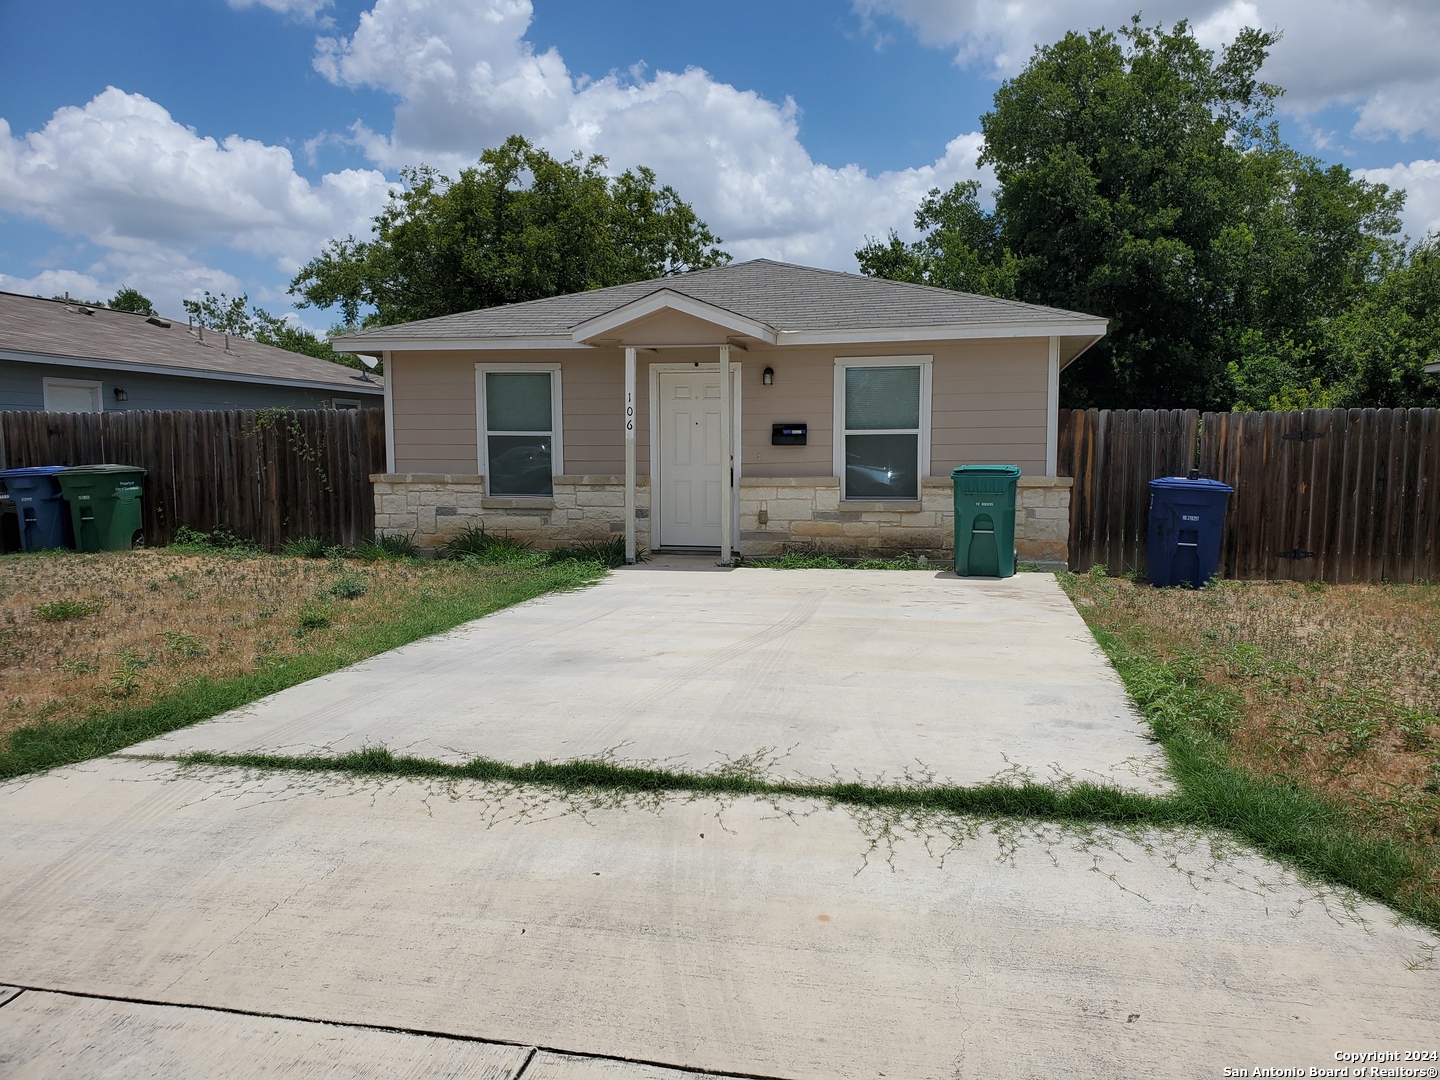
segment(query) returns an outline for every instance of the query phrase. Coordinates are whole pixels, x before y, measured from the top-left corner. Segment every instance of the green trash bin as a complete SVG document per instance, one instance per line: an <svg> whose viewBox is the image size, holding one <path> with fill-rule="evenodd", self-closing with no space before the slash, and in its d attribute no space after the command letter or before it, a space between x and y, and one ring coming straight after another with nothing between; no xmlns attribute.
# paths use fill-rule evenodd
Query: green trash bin
<svg viewBox="0 0 1440 1080"><path fill-rule="evenodd" d="M82 551L128 550L144 535L141 507L142 485L146 472L143 468L117 465L76 466L56 475L70 510L76 549Z"/></svg>
<svg viewBox="0 0 1440 1080"><path fill-rule="evenodd" d="M953 470L955 540L954 555L956 574L962 576L1010 577L1015 573L1015 550L1016 488L1022 470L1012 465L964 465Z"/></svg>

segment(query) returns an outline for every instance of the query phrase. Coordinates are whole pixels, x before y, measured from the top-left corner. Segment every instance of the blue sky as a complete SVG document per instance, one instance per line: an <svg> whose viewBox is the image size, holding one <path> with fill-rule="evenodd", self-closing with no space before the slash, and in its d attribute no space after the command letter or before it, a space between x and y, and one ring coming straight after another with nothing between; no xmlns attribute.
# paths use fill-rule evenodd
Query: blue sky
<svg viewBox="0 0 1440 1080"><path fill-rule="evenodd" d="M171 314L200 289L244 292L273 310L286 310L288 276L330 236L363 231L405 164L424 160L453 171L514 130L552 149L605 153L616 168L648 163L692 201L737 257L767 256L848 269L864 236L907 230L916 201L927 188L976 175L979 121L1001 79L1021 67L1034 46L1073 28L1119 24L1133 8L1110 0L989 5L973 0L735 0L720 4L527 0L136 0L130 4L52 0L0 7L0 289L101 298L123 283L137 285ZM1286 136L1299 148L1410 189L1410 231L1440 227L1440 9L1418 0L1211 0L1147 7L1147 18L1191 18L1206 44L1221 45L1241 24L1279 27L1286 33L1266 72L1288 89L1281 117ZM327 313L300 312L305 322L323 329Z"/></svg>

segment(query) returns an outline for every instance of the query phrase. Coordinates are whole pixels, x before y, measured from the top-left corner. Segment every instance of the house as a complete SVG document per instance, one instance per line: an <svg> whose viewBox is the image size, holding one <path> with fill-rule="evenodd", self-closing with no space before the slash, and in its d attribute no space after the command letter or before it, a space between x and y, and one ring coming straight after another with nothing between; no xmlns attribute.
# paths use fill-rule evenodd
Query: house
<svg viewBox="0 0 1440 1080"><path fill-rule="evenodd" d="M55 412L95 412L122 409L216 410L278 407L300 409L380 407L384 398L380 379L331 362L172 321L77 303L0 292L0 410L43 410Z"/></svg>
<svg viewBox="0 0 1440 1080"><path fill-rule="evenodd" d="M1016 549L1025 560L1059 563L1066 555L1070 479L1056 476L1059 372L1107 331L1103 318L946 290L760 260L654 280L363 331L337 340L336 346L385 358L388 472L374 476L378 531L411 533L432 548L467 525L513 535L544 547L625 532L629 550L692 549L760 555L807 545L847 551L948 553L952 544L951 469L964 462L1021 466Z"/></svg>

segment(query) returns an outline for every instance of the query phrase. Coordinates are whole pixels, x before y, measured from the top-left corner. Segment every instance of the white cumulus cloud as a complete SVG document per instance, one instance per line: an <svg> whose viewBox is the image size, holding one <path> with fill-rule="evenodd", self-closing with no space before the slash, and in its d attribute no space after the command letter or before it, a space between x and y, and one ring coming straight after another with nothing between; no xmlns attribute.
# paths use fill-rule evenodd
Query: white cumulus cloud
<svg viewBox="0 0 1440 1080"><path fill-rule="evenodd" d="M321 13L332 6L334 0L228 0L229 6L238 10L259 6L303 22L318 23L329 22L328 17L322 17Z"/></svg>
<svg viewBox="0 0 1440 1080"><path fill-rule="evenodd" d="M1160 0L1142 6L1145 22L1169 24L1186 17L1196 26L1197 37L1210 48L1228 42L1242 25L1284 31L1265 68L1265 77L1288 90L1281 107L1302 118L1335 103L1357 109L1356 134L1370 137L1440 135L1440 5L1431 0ZM1031 56L1035 45L1057 41L1066 31L1125 25L1138 6L1131 0L1010 0L1004 4L972 0L852 0L853 8L864 18L891 17L908 25L923 43L954 50L958 62L1001 78L1017 73Z"/></svg>
<svg viewBox="0 0 1440 1080"><path fill-rule="evenodd" d="M562 157L575 150L605 155L616 169L644 163L680 191L738 258L766 256L853 268L853 252L867 235L882 235L892 226L908 233L913 211L926 189L977 176L978 133L960 135L929 165L872 176L859 166L832 167L813 161L800 141L796 102L777 102L718 81L697 67L678 72L633 70L592 81L574 79L556 50L539 53L525 37L533 10L529 0L377 0L349 36L323 37L317 42L315 69L338 85L384 89L398 97L393 130L381 134L357 124L355 138L372 160L388 167L424 161L450 171L474 162L481 150L519 132Z"/></svg>
<svg viewBox="0 0 1440 1080"><path fill-rule="evenodd" d="M181 298L209 290L243 291L238 277L209 265L204 255L225 247L272 260L276 269L288 276L332 235L363 234L393 186L378 169L351 169L325 175L315 184L296 173L289 150L233 135L221 140L203 136L175 121L164 108L147 98L110 87L82 107L61 107L40 130L16 136L0 117L0 213L30 217L71 236L83 237L103 252L93 264L80 270L47 269L32 278L6 277L2 288L48 295L65 291L99 300L123 283L137 287L173 312Z"/></svg>
<svg viewBox="0 0 1440 1080"><path fill-rule="evenodd" d="M378 170L347 170L326 175L315 185L297 174L289 150L233 135L218 141L178 124L164 108L147 98L109 87L83 107L61 107L41 130L13 137L6 121L0 118L0 210L29 216L107 248L137 251L151 245L228 245L247 252L275 256L283 268L293 269L330 236L364 229L392 186Z"/></svg>
<svg viewBox="0 0 1440 1080"><path fill-rule="evenodd" d="M1404 188L1407 192L1404 221L1408 233L1415 239L1431 232L1440 232L1440 160L1422 159L1406 163L1398 163L1394 166L1353 170L1356 175L1375 182L1383 182L1393 187Z"/></svg>

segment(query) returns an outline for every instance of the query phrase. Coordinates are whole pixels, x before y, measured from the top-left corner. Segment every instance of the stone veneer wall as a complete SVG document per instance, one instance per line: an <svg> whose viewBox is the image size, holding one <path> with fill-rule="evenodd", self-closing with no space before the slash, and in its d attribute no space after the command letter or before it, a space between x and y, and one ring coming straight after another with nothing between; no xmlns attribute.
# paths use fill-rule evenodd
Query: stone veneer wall
<svg viewBox="0 0 1440 1080"><path fill-rule="evenodd" d="M420 547L433 550L467 526L483 526L488 533L513 535L543 549L578 541L607 539L624 532L624 477L609 475L556 476L553 499L485 497L483 476L420 474L378 474L371 477L375 485L377 533L413 533ZM906 551L949 559L953 548L953 498L950 478L924 478L920 505L882 502L840 502L839 478L743 478L739 486L739 548L744 555L775 555L788 550L820 548L832 552L892 554ZM1016 550L1022 561L1061 565L1067 561L1071 478L1021 476L1017 493ZM637 483L637 543L642 551L648 548L650 495L648 478Z"/></svg>
<svg viewBox="0 0 1440 1080"><path fill-rule="evenodd" d="M754 555L777 554L798 548L815 547L837 552L893 554L905 551L948 559L953 551L953 487L949 477L923 478L920 505L886 502L840 501L839 478L745 478L740 481L740 537L742 553ZM1020 477L1017 490L1016 551L1023 561L1046 564L1063 564L1067 560L1071 477Z"/></svg>
<svg viewBox="0 0 1440 1080"><path fill-rule="evenodd" d="M480 526L493 535L511 535L542 550L580 541L608 540L624 532L624 477L612 475L564 475L553 478L553 498L488 497L482 475L430 474L373 474L376 513L375 530L380 533L413 533L421 549L433 550L467 527ZM636 492L637 544L643 551L648 545L649 479L639 479Z"/></svg>

